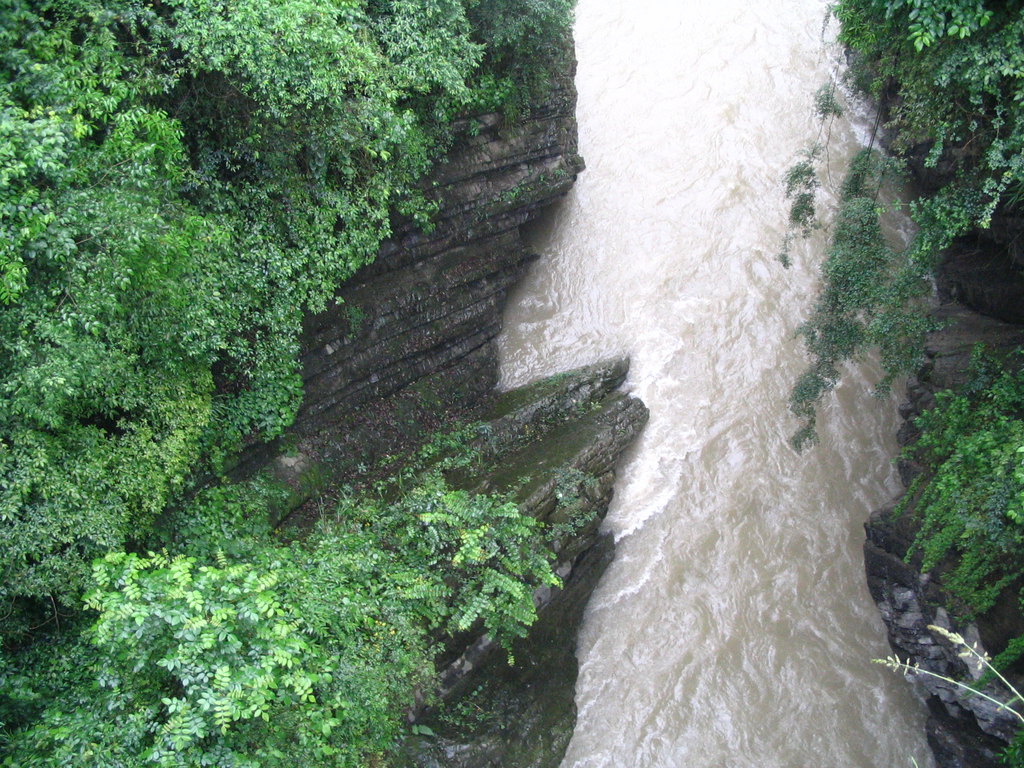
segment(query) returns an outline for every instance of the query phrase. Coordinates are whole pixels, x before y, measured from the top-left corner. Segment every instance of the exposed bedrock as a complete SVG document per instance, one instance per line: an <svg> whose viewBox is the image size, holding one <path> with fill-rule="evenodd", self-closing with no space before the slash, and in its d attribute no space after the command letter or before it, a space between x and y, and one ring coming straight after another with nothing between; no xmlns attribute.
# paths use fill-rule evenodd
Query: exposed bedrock
<svg viewBox="0 0 1024 768"><path fill-rule="evenodd" d="M420 768L556 768L561 761L575 725L574 687L578 670L574 653L576 635L586 602L613 555L613 539L599 530L611 500L617 462L647 421L648 411L639 400L616 390L628 369L625 361L611 361L547 379L501 396L485 416L484 466L454 480L463 487L510 493L524 512L548 524L563 588L540 588L533 597L540 617L527 636L513 644L511 665L507 653L484 636L469 638L452 653L441 674L440 706L417 713L417 722L427 726L431 734L411 739L404 750L405 765Z"/></svg>
<svg viewBox="0 0 1024 768"><path fill-rule="evenodd" d="M423 232L411 222L396 222L394 236L384 244L376 260L343 285L331 307L305 319L301 353L304 400L295 425L286 442L336 472L349 471L394 449L396 443L436 425L444 413L470 411L488 397L497 383L498 369L494 344L508 291L524 273L532 257L520 237L520 227L533 220L568 191L584 164L577 152L573 66L569 63L564 74L553 81L547 98L516 125L506 125L500 115L488 114L458 122L452 149L423 186L439 207L430 232ZM236 473L244 476L282 452L282 440L272 445L251 447L242 458Z"/></svg>
<svg viewBox="0 0 1024 768"><path fill-rule="evenodd" d="M910 445L920 436L913 419L934 405L937 391L961 388L966 382L973 347L979 343L998 354L1024 347L1024 218L1003 208L996 212L988 229L975 231L957 240L946 252L936 275L936 305L933 314L943 327L929 336L924 367L908 381L905 400L899 409L904 421L898 435L901 446ZM929 573L921 573L921 558L906 558L915 534L912 505L904 515L893 515L897 501L889 508L874 512L866 526L865 563L869 589L879 608L894 652L901 658L934 673L966 682L1003 701L1007 698L1005 690L984 681L944 637L928 628L930 624L958 633L983 652L994 655L1004 650L1009 640L1024 633L1024 621L1017 596L1007 591L993 608L972 622L957 621L952 598L944 591L941 578L950 565L942 562ZM1020 721L978 696L966 696L962 687L919 674L913 680L928 706L927 736L939 768L994 768ZM917 191L933 192L954 179L961 149L951 148L934 165L926 162L933 146L926 142L904 152ZM907 487L923 469L910 461L899 461L900 477ZM891 148L894 135L882 135L882 144ZM881 106L884 117L890 106L884 97Z"/></svg>
<svg viewBox="0 0 1024 768"><path fill-rule="evenodd" d="M302 432L318 432L368 401L391 394L428 375L446 371L454 384L462 379L466 389L456 394L472 401L490 393L497 376L492 340L500 330L503 305L509 288L520 278L530 258L518 230L568 191L583 163L576 151L575 93L570 74L555 83L546 103L521 124L506 128L498 115L487 115L463 122L457 129L461 139L430 179L429 194L439 201L440 211L430 234L406 224L383 248L377 260L348 283L339 294L339 301L325 312L306 319L302 362L306 395L297 425Z"/></svg>

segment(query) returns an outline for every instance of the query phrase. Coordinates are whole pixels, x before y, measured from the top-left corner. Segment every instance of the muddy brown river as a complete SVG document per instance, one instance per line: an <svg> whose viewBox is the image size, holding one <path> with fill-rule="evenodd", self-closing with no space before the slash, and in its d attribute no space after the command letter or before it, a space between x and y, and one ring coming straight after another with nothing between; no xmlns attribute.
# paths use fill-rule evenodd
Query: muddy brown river
<svg viewBox="0 0 1024 768"><path fill-rule="evenodd" d="M923 735L924 711L901 679L870 661L888 652L882 625L864 583L861 547L866 516L896 493L895 401L871 396L879 372L870 361L848 369L842 384L820 409L820 444L799 456L787 444L796 424L786 409L787 392L806 361L794 331L810 310L825 241L822 233L796 248L789 271L776 261L788 213L780 182L786 169L818 131L812 95L838 68L833 24L825 26L826 4L816 0L691 2L687 0L579 0L576 25L581 151L589 165L569 198L533 235L541 257L511 302L501 343L506 387L622 352L633 359L627 386L650 406L651 421L622 468L607 526L617 538L617 556L590 603L579 641L578 724L561 768L862 767L931 766ZM821 210L827 222L843 164L865 133L866 117L832 124Z"/></svg>

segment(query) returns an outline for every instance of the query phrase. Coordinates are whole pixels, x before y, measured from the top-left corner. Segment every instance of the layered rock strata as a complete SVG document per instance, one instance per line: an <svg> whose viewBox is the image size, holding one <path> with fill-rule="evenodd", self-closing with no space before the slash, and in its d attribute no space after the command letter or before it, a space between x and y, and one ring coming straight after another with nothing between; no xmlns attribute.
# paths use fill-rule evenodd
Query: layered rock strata
<svg viewBox="0 0 1024 768"><path fill-rule="evenodd" d="M531 260L519 230L570 189L583 164L577 153L574 88L571 71L554 82L547 100L520 123L506 127L500 115L492 114L466 120L456 125L455 147L432 174L426 192L440 207L428 234L408 222L399 225L397 234L385 244L375 262L345 284L332 308L306 319L302 355L305 398L296 426L302 434L320 434L370 402L387 397L427 377L435 377L432 386L438 396L456 398L465 409L489 395L498 380L493 340L499 331L505 298Z"/></svg>
<svg viewBox="0 0 1024 768"><path fill-rule="evenodd" d="M472 471L448 476L449 484L479 492L499 492L517 500L523 512L547 523L548 542L564 587L539 589L533 596L541 619L514 648L515 665L480 631L449 639L440 667L439 709L412 708L409 715L438 735L410 742L406 757L410 765L521 768L557 767L573 729L574 639L584 605L612 554L612 541L598 530L611 498L615 464L648 418L643 403L618 391L628 368L626 361L611 361L555 377L517 391L494 395L499 370L495 346L507 294L532 261L520 231L568 191L583 164L577 153L573 69L568 63L543 103L516 125L507 125L499 115L482 115L458 123L452 150L423 187L439 211L426 233L410 222L395 222L394 233L374 262L345 284L328 310L306 318L302 340L303 405L290 435L270 445L250 447L235 470L240 477L267 467L293 491L277 516L297 533L327 507L337 484L365 482L382 461L412 449L433 430L471 420L485 424L475 447L482 462ZM461 708L478 716L452 717Z"/></svg>
<svg viewBox="0 0 1024 768"><path fill-rule="evenodd" d="M481 491L506 493L518 501L522 511L546 523L563 588L540 588L533 597L540 617L527 637L513 644L511 665L507 653L484 636L473 637L446 666L441 677L440 705L416 715L432 735L411 740L405 751L405 765L420 768L558 768L575 726L574 686L578 669L574 655L575 635L588 598L613 554L612 538L599 530L611 500L617 462L648 419L647 409L639 400L617 390L625 377L628 364L620 359L574 371L502 395L484 417L483 465L453 482Z"/></svg>
<svg viewBox="0 0 1024 768"><path fill-rule="evenodd" d="M300 346L304 397L296 422L287 440L248 449L241 459L235 474L246 476L281 453L283 444L317 462L333 476L372 462L411 435L436 426L445 412L467 413L487 399L497 383L498 371L494 339L500 329L505 297L532 260L519 231L569 190L584 164L577 152L574 65L568 60L542 103L534 107L527 117L510 126L496 113L460 120L454 127L453 147L424 184L424 192L438 207L428 232L411 221L393 222L394 236L384 243L376 260L344 284L326 311L306 317Z"/></svg>

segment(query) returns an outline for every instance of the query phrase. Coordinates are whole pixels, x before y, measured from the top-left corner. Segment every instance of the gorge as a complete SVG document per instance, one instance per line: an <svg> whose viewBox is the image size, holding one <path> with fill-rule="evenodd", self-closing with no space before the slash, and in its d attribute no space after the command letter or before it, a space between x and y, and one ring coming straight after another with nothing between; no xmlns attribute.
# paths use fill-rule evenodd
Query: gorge
<svg viewBox="0 0 1024 768"><path fill-rule="evenodd" d="M790 446L798 421L786 406L809 356L804 347L830 282L874 265L875 251L846 271L834 261L846 168L881 126L918 113L913 67L874 90L882 111L844 87L842 112L824 107L819 85L1024 29L1024 14L996 18L978 3L949 26L900 28L902 2L579 0L16 3L0 10L0 214L12 244L0 250L0 765L324 768L671 768L681 766L994 768L1017 716L938 677L915 687L871 660L894 651L937 676L971 674L932 624L962 633L997 654L1023 637L1015 524L1024 525L1024 476L1013 441L1024 440L1024 389L969 367L978 340L1005 352L1024 343L1015 164L987 187L991 231L961 229L945 245L934 316L945 326L928 338L924 366L882 398L874 391L886 372L874 351L841 363L841 371L808 343L820 380L837 385L814 409L818 442L800 454ZM990 516L962 527L944 550L914 542L935 525L912 515L937 499L925 482L939 474L921 413L939 413L948 387L973 387L982 415L990 401L1011 403L992 420L1010 436L975 438L962 421L949 434L998 461ZM884 134L894 153L906 155L925 195L963 177L956 164L978 162L971 144ZM1004 580L974 612L956 591L960 541L992 542ZM791 239L795 221L784 193L796 160L815 171L817 225ZM916 235L899 215L885 220L893 254ZM1014 146L999 133L987 160ZM866 51L881 39L907 55ZM921 1L944 24L946 4Z"/></svg>
<svg viewBox="0 0 1024 768"><path fill-rule="evenodd" d="M578 169L568 81L516 132L491 121L441 168L446 215L432 235L403 237L344 292L335 313L307 322L306 402L298 423L298 454L370 463L375 438L391 451L386 413L401 414L403 431L442 407L483 399L489 386L501 294L528 262L500 255L521 252L509 233L525 223L540 258L512 294L500 343L503 389L619 355L632 359L627 385L653 412L624 469L607 525L617 541L616 556L590 604L579 641L578 720L562 766L707 764L792 766L823 759L837 765L929 765L920 707L900 679L870 661L885 654L883 629L864 583L861 548L865 515L895 493L895 406L872 398L873 368L851 368L835 402L826 406L821 446L801 457L786 445L793 424L784 406L802 357L794 331L813 294L824 237L807 242L788 273L775 260L787 217L779 179L814 127L811 100L817 81L831 76L838 52L822 38L823 4L765 8L753 18L738 3L700 12L653 3L628 9L586 0L577 6L577 117L586 169L549 219L530 226L533 215L567 188ZM422 722L436 735L415 738L410 761L423 766L555 766L569 741L572 625L542 617L538 645L517 648L517 664L507 684L498 659L472 677L464 710L484 713L468 734L430 713ZM837 124L828 151L837 177L866 127ZM366 308L354 333L345 319L352 307ZM416 299L393 310L386 295ZM469 290L460 310L461 276ZM332 412L358 414L336 422ZM532 691L523 704L516 689Z"/></svg>

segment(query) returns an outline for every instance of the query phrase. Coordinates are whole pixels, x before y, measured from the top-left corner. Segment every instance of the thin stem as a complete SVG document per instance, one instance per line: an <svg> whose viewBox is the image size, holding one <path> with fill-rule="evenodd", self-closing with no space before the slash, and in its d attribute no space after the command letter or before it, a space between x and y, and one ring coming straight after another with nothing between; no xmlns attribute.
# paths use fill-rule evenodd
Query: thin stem
<svg viewBox="0 0 1024 768"><path fill-rule="evenodd" d="M975 688L955 679L912 665L908 663L891 659L875 659L875 663L880 663L896 671L902 671L909 674L923 674L952 684L964 690L979 696L995 704L1000 709L1008 710L1024 723L1024 716L1005 703Z"/></svg>
<svg viewBox="0 0 1024 768"><path fill-rule="evenodd" d="M1024 701L1024 698L1014 687L990 662L987 656L980 653L966 642L961 635L952 633L940 627L933 625L929 625L929 629L936 632L955 644L963 647L971 654L975 657L1005 685L1007 689L1013 693L1016 700ZM1024 716L1019 714L1014 710L1012 710L1024 723Z"/></svg>

